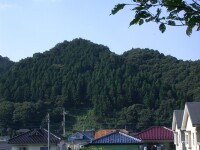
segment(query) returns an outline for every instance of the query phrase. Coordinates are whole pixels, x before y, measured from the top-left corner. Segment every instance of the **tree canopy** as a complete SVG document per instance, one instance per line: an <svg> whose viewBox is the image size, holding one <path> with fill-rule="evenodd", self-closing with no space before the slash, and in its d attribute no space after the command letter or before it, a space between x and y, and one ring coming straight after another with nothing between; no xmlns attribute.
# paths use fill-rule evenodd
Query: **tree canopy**
<svg viewBox="0 0 200 150"><path fill-rule="evenodd" d="M130 23L130 26L138 24L138 25L142 25L143 23L154 22L158 24L159 26L159 30L163 33L166 29L166 25L173 26L187 26L186 33L188 36L192 34L193 29L200 30L200 0L132 0L132 2L130 3L122 3L118 4L112 9L111 14L114 15L121 10L126 6L127 6L131 7L130 11L133 11L135 15L133 19Z"/></svg>
<svg viewBox="0 0 200 150"><path fill-rule="evenodd" d="M0 74L8 70L14 63L15 62L10 61L10 59L6 57L2 57L0 54Z"/></svg>

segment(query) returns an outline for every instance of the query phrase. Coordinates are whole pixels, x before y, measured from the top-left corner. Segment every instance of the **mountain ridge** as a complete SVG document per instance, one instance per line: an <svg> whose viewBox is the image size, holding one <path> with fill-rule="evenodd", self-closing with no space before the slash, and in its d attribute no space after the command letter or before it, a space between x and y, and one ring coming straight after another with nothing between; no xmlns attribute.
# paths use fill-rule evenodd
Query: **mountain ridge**
<svg viewBox="0 0 200 150"><path fill-rule="evenodd" d="M198 77L200 76L200 61L185 61L179 60L171 56L167 56L157 51L146 49L133 49L122 54L118 55L110 51L108 47L101 45L82 39L76 39L69 42L67 41L58 44L53 48L43 53L36 53L31 57L22 60L16 63L6 72L0 78L0 108L5 111L0 112L0 127L6 130L8 127L14 129L25 127L37 120L39 125L46 125L44 119L47 112L51 112L52 122L59 124L62 120L62 109L63 107L70 112L66 116L69 122L67 124L69 130L73 130L75 126L78 128L84 124L85 128L96 128L121 127L127 126L131 131L136 131L152 125L164 125L169 126L171 122L173 109L181 109L186 101L196 101L200 100L200 82ZM5 116L10 116L11 120L5 122ZM3 130L0 134L6 133ZM93 127L89 123L92 122ZM10 114L5 113L10 111Z"/></svg>

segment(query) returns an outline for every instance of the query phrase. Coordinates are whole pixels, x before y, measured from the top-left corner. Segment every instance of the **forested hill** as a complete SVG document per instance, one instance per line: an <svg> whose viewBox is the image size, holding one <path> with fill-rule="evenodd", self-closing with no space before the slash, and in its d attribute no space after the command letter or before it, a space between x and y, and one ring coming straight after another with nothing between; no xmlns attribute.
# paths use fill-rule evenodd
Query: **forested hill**
<svg viewBox="0 0 200 150"><path fill-rule="evenodd" d="M15 63L11 61L6 57L2 57L0 54L0 74L7 71L8 69L9 71L9 68Z"/></svg>
<svg viewBox="0 0 200 150"><path fill-rule="evenodd" d="M5 134L8 128L15 129L26 127L33 127L45 124L45 117L48 111L51 116L51 123L57 127L57 130L63 128L55 125L61 125L62 117L62 108L64 107L68 112L66 116L66 127L68 130L77 129L84 126L84 129L99 128L118 128L127 127L130 131L135 131L146 128L152 125L162 125L171 126L172 114L173 110L183 108L186 101L196 101L200 100L200 61L182 61L170 56L165 56L157 51L146 49L133 49L121 55L117 55L111 52L108 47L102 45L98 45L86 40L80 39L76 39L70 42L66 41L58 44L50 50L43 53L36 53L30 58L23 59L11 67L0 79L0 134ZM77 125L82 123L82 126Z"/></svg>

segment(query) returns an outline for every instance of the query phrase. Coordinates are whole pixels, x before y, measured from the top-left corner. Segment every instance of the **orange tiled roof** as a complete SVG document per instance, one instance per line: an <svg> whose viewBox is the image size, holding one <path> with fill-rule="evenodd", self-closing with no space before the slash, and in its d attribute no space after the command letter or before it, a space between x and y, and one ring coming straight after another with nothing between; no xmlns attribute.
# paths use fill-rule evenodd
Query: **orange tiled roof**
<svg viewBox="0 0 200 150"><path fill-rule="evenodd" d="M99 130L95 132L95 139L99 138L103 136L113 132L117 130L115 129L102 129L104 130ZM124 129L123 129L117 129L126 134L130 133L126 130Z"/></svg>

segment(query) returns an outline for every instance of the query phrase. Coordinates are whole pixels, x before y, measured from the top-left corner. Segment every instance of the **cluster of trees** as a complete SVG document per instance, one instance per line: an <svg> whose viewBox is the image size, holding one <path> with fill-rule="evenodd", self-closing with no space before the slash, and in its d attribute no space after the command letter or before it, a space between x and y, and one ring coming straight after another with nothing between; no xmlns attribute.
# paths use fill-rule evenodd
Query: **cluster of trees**
<svg viewBox="0 0 200 150"><path fill-rule="evenodd" d="M1 74L2 73L6 71L10 69L9 68L15 63L11 61L10 62L9 58L5 57L2 57L0 54L0 76Z"/></svg>
<svg viewBox="0 0 200 150"><path fill-rule="evenodd" d="M171 56L165 56L157 51L146 49L133 49L121 55L117 55L111 52L108 47L102 45L98 45L86 40L80 39L76 39L70 42L66 41L58 44L50 50L43 53L36 53L32 57L24 59L16 63L9 69L5 72L1 73L0 82L0 134L5 134L12 129L18 129L24 127L46 126L45 117L48 111L51 115L51 122L61 125L62 117L62 107L69 111L66 116L66 126L70 130L72 130L76 121L74 115L81 111L83 116L82 123L85 129L91 126L91 122L94 124L93 128L120 128L125 127L131 131L135 131L143 129L153 125L162 125L171 126L172 116L173 110L184 108L185 101L196 101L200 100L200 61L186 61L178 60ZM80 110L89 110L89 113ZM56 126L59 131L61 127Z"/></svg>

